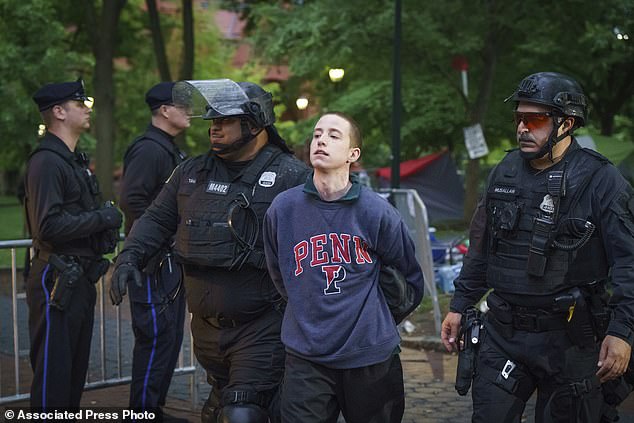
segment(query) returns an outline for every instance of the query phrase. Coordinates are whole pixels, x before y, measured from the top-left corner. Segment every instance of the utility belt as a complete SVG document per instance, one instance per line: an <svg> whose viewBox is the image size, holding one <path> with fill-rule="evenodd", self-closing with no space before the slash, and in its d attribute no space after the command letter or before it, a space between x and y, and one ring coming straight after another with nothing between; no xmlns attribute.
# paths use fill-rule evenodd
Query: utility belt
<svg viewBox="0 0 634 423"><path fill-rule="evenodd" d="M54 254L43 250L35 250L35 258L47 262L51 267L49 275L54 282L50 293L49 304L62 311L67 307L71 300L74 289L80 282L85 282L95 284L107 271L110 264L109 260L101 258L90 258L71 255Z"/></svg>
<svg viewBox="0 0 634 423"><path fill-rule="evenodd" d="M254 315L244 319L232 319L225 316L221 313L215 316L203 317L204 320L217 329L228 329L235 328L248 323L264 315L273 310L279 311L283 315L285 307L284 301L280 300L272 304Z"/></svg>
<svg viewBox="0 0 634 423"><path fill-rule="evenodd" d="M74 263L80 266L83 277L88 281L95 284L108 270L110 264L109 260L99 257L89 257L73 255L57 254L42 250L36 249L34 253L34 257L46 262L57 268L54 263L50 262L52 257L56 257L65 263ZM57 260L53 259L54 262L61 266L61 263Z"/></svg>
<svg viewBox="0 0 634 423"><path fill-rule="evenodd" d="M530 332L540 332L566 329L567 323L567 312L514 306L492 293L487 298L487 304L490 308L489 313L492 318L488 318L488 321L494 324L499 331L507 334L509 329L513 329Z"/></svg>
<svg viewBox="0 0 634 423"><path fill-rule="evenodd" d="M595 344L604 337L611 317L607 305L608 296L603 283L594 282L580 287L575 287L554 297L551 305L547 307L535 308L514 305L509 303L493 292L487 298L487 303L490 309L487 320L499 332L506 337L511 337L516 330L536 333L557 330L565 330L572 342L580 347Z"/></svg>

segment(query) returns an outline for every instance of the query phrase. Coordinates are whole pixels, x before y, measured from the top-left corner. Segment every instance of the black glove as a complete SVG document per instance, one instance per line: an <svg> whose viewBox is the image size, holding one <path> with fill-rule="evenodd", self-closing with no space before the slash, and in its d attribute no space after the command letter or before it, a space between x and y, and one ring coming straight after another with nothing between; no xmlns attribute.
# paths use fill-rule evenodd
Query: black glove
<svg viewBox="0 0 634 423"><path fill-rule="evenodd" d="M119 234L118 229L109 229L91 235L90 240L91 246L94 252L98 255L109 254L115 251L119 240Z"/></svg>
<svg viewBox="0 0 634 423"><path fill-rule="evenodd" d="M410 285L406 281L403 275L393 267L389 266L382 266L379 277L379 285L383 292L390 310L397 324L401 323L409 314L415 308L414 303L414 291Z"/></svg>
<svg viewBox="0 0 634 423"><path fill-rule="evenodd" d="M120 211L116 207L112 206L105 206L96 211L102 220L105 229L117 229L121 227L123 217Z"/></svg>
<svg viewBox="0 0 634 423"><path fill-rule="evenodd" d="M110 297L113 305L118 305L122 302L123 296L125 296L127 292L127 284L132 280L140 289L142 286L142 276L140 271L137 266L131 263L123 263L115 268L111 278Z"/></svg>

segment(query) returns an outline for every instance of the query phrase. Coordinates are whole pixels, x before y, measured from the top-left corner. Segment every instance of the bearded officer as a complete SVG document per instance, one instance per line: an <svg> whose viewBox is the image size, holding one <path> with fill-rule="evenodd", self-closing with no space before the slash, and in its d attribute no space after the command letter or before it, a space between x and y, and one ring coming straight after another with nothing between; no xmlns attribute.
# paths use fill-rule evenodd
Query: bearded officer
<svg viewBox="0 0 634 423"><path fill-rule="evenodd" d="M183 104L212 123L209 130L211 146L209 153L187 160L178 166L155 201L134 225L116 264L111 293L115 304L124 295L128 281L141 282L139 270L151 255L168 239L175 234L175 257L184 266L187 301L192 317L195 356L206 371L212 390L201 414L202 422L262 423L279 420L278 389L283 374L284 350L280 337L283 308L281 299L266 270L261 233L263 217L274 197L282 191L305 182L308 168L293 156L274 126L272 96L255 83L224 80L184 81L176 84L173 97L176 104Z"/></svg>

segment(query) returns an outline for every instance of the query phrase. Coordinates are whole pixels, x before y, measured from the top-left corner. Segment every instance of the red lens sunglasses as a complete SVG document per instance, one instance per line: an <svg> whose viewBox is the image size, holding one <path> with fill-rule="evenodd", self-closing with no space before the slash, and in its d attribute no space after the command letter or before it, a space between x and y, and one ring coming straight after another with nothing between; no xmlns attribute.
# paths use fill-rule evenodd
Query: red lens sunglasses
<svg viewBox="0 0 634 423"><path fill-rule="evenodd" d="M550 124L549 118L555 115L551 112L520 112L514 111L514 121L517 127L521 121L528 129L532 131L543 128Z"/></svg>

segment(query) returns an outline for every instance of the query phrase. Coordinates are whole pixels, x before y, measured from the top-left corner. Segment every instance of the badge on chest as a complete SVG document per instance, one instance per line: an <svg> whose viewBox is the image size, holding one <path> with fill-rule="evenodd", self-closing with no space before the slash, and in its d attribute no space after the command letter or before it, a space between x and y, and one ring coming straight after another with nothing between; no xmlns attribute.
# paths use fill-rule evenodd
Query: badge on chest
<svg viewBox="0 0 634 423"><path fill-rule="evenodd" d="M553 214L555 210L554 200L550 194L546 194L543 199L539 207L542 211L548 214Z"/></svg>
<svg viewBox="0 0 634 423"><path fill-rule="evenodd" d="M259 185L263 187L270 187L274 185L275 184L276 176L277 176L275 172L274 172L267 171L262 173L258 182Z"/></svg>

